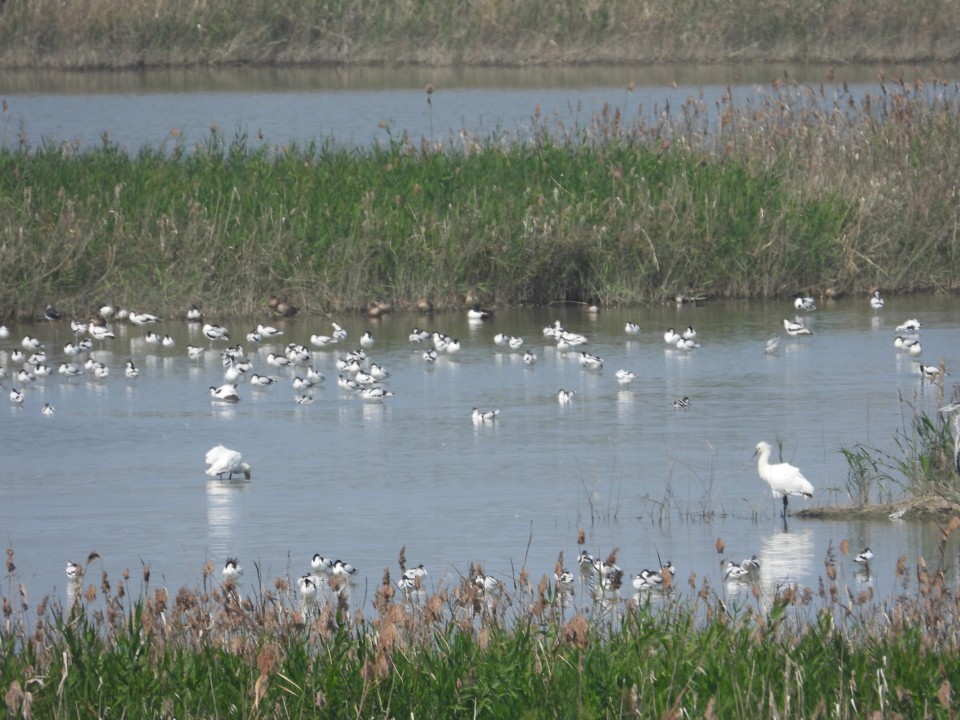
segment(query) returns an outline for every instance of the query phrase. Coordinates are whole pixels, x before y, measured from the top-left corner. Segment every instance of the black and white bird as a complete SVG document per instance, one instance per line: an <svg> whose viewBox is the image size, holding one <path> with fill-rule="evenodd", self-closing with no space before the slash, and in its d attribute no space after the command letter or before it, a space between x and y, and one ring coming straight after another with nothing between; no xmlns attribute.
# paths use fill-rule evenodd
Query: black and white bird
<svg viewBox="0 0 960 720"><path fill-rule="evenodd" d="M812 335L812 332L803 323L799 322L791 321L785 318L783 321L783 325L786 333L792 337L798 338L803 335Z"/></svg>
<svg viewBox="0 0 960 720"><path fill-rule="evenodd" d="M228 557L222 570L223 577L226 582L235 583L243 574L243 569L239 566L237 558Z"/></svg>

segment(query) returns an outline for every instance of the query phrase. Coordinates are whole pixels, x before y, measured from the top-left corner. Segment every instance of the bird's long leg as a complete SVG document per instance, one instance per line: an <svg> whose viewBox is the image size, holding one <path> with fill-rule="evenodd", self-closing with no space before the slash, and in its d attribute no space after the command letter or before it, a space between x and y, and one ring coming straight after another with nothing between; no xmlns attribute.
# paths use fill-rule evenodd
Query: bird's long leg
<svg viewBox="0 0 960 720"><path fill-rule="evenodd" d="M787 514L788 500L788 495L784 493L783 498L783 511L782 515L785 519Z"/></svg>

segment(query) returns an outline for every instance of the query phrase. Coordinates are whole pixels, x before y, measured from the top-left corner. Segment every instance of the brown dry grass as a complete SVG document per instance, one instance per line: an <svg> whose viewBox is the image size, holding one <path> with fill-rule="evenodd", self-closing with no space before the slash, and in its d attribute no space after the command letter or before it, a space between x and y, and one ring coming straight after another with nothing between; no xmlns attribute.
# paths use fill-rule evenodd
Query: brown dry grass
<svg viewBox="0 0 960 720"><path fill-rule="evenodd" d="M422 0L418 2L386 2L375 0L276 3L265 0L240 0L228 3L157 0L120 4L102 0L81 0L65 3L54 0L9 0L0 6L0 67L89 68L241 64L513 64L798 61L856 62L883 61L905 62L955 60L960 54L960 5L945 0L837 2L650 0L639 4L611 0L562 0L552 3L532 3L525 0L467 3Z"/></svg>

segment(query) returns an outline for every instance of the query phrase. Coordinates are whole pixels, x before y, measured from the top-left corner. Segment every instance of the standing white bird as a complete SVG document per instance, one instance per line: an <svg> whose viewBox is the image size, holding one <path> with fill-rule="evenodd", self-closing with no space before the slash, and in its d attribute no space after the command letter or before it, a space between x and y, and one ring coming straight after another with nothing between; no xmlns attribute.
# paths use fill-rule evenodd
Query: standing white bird
<svg viewBox="0 0 960 720"><path fill-rule="evenodd" d="M761 478L769 484L774 497L783 497L783 517L787 516L788 495L798 495L811 499L814 491L812 484L803 476L799 469L787 463L770 464L769 459L771 452L771 447L769 443L762 441L757 444L754 456L759 455L758 466L758 472Z"/></svg>
<svg viewBox="0 0 960 720"><path fill-rule="evenodd" d="M875 310L883 309L885 303L881 295L879 290L875 290L870 300L871 307Z"/></svg>
<svg viewBox="0 0 960 720"><path fill-rule="evenodd" d="M803 323L797 322L793 322L785 318L783 321L783 325L786 332L789 335L796 338L802 335L812 335L812 333Z"/></svg>
<svg viewBox="0 0 960 720"><path fill-rule="evenodd" d="M251 469L248 463L242 461L242 454L221 445L212 448L205 456L205 462L210 466L204 471L208 476L222 478L223 474L228 474L228 481L235 474L243 474L246 480L250 479Z"/></svg>
<svg viewBox="0 0 960 720"><path fill-rule="evenodd" d="M774 335L767 339L765 346L765 354L772 354L777 352L779 348L780 340L780 335Z"/></svg>

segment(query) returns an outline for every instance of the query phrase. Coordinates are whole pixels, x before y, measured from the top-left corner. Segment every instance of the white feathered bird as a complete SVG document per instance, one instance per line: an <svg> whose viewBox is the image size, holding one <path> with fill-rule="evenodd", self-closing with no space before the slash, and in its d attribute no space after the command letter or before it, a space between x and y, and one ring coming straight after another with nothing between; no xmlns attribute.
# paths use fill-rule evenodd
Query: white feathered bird
<svg viewBox="0 0 960 720"><path fill-rule="evenodd" d="M248 463L242 461L242 456L240 452L230 449L218 444L206 453L205 460L209 467L204 471L208 476L222 478L223 474L228 474L228 479L232 479L233 474L243 474L248 481L251 476L251 469Z"/></svg>
<svg viewBox="0 0 960 720"><path fill-rule="evenodd" d="M814 491L813 486L803 475L798 468L787 463L779 463L771 464L769 460L771 452L771 447L769 443L762 441L757 444L754 456L759 455L758 466L758 472L761 478L769 484L774 497L783 497L783 517L786 517L788 501L788 496L796 495L811 499Z"/></svg>

